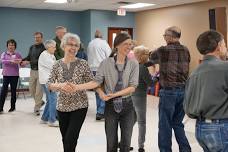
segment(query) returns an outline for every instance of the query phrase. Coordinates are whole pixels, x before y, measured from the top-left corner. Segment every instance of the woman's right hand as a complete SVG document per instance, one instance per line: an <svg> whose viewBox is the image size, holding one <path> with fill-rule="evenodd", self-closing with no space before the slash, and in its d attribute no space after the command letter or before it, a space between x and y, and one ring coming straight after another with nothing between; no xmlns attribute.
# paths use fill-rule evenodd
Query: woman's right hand
<svg viewBox="0 0 228 152"><path fill-rule="evenodd" d="M72 86L67 83L59 83L58 85L58 89L60 92L69 93L73 93L74 92L74 88L72 88Z"/></svg>

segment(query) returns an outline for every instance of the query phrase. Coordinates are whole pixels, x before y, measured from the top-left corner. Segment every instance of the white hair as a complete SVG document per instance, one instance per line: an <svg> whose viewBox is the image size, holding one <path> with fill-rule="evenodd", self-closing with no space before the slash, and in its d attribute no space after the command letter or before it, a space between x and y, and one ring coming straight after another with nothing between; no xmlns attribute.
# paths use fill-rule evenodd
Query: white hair
<svg viewBox="0 0 228 152"><path fill-rule="evenodd" d="M64 45L66 45L68 43L69 39L74 39L79 47L81 42L80 43L80 39L79 36L76 34L70 33L66 33L63 37L61 41L61 43L60 47L63 49L64 49Z"/></svg>
<svg viewBox="0 0 228 152"><path fill-rule="evenodd" d="M55 41L51 39L52 40L46 40L44 44L45 48L47 49L51 47L53 44L55 47L56 43Z"/></svg>

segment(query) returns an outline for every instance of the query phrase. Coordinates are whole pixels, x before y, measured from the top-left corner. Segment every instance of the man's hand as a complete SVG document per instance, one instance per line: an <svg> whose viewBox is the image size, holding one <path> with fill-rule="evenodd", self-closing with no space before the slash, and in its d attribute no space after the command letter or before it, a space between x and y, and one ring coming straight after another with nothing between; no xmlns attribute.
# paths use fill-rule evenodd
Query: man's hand
<svg viewBox="0 0 228 152"><path fill-rule="evenodd" d="M27 61L22 61L20 64L21 66L25 66L31 62Z"/></svg>

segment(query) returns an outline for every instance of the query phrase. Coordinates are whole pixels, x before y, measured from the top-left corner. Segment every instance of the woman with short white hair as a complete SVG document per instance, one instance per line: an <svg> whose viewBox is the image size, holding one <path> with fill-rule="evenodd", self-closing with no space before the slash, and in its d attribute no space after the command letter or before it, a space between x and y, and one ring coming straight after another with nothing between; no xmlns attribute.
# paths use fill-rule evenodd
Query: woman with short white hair
<svg viewBox="0 0 228 152"><path fill-rule="evenodd" d="M138 85L135 91L132 96L132 99L136 114L135 122L136 120L138 123L138 132L139 130L138 137L138 152L143 152L145 151L144 147L146 132L146 119L147 99L147 89L152 83L152 79L148 69L144 64L148 62L149 56L149 49L141 45L142 46L138 46L133 49L135 58L136 58L139 63L139 78Z"/></svg>
<svg viewBox="0 0 228 152"><path fill-rule="evenodd" d="M51 75L48 82L49 89L56 91L60 91L59 96L58 94L57 108L60 130L62 137L64 152L75 152L75 150L80 131L86 116L88 108L88 98L85 90L75 92L71 92L71 86L69 86L69 83L76 84L80 84L92 81L93 80L93 76L88 65L87 61L75 57L75 56L80 47L80 38L76 34L66 33L62 39L61 43L61 47L64 51L64 58L57 61L52 70Z"/></svg>
<svg viewBox="0 0 228 152"><path fill-rule="evenodd" d="M56 115L57 117L56 110L56 102L57 96L55 92L49 91L47 86L46 84L50 75L51 71L53 66L56 61L56 59L54 55L54 53L56 49L56 42L53 40L48 40L44 43L46 50L42 52L39 58L38 63L39 81L42 87L42 88L46 95L46 103L43 114L41 118L41 123L43 124L47 124L51 127L56 127L58 126L58 122L56 120Z"/></svg>

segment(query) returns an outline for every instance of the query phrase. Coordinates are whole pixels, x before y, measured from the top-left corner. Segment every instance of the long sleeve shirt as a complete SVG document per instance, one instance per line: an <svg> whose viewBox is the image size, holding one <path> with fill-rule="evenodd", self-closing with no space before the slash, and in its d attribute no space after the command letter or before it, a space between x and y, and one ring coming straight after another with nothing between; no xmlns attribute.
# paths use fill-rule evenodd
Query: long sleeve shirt
<svg viewBox="0 0 228 152"><path fill-rule="evenodd" d="M61 41L57 36L54 40L56 43L56 50L54 54L56 58L56 60L62 59L64 56L64 52L60 46L61 42Z"/></svg>
<svg viewBox="0 0 228 152"><path fill-rule="evenodd" d="M185 83L188 77L189 72L190 54L188 48L182 45L178 42L174 42L176 43L170 43L166 46L163 46L159 48L154 52L151 54L150 59L151 62L160 65L160 78L159 80L162 87L173 87L185 85Z"/></svg>
<svg viewBox="0 0 228 152"><path fill-rule="evenodd" d="M148 86L152 84L152 79L148 69L147 68L144 64L139 64L139 78L138 85L134 93L133 94L133 95L142 96L146 96L147 94L147 90Z"/></svg>
<svg viewBox="0 0 228 152"><path fill-rule="evenodd" d="M192 72L186 84L185 88L184 109L187 115L192 118L217 119L221 119L228 118L228 61L223 61L213 56L206 55L203 60L201 64Z"/></svg>
<svg viewBox="0 0 228 152"><path fill-rule="evenodd" d="M95 77L95 82L96 82L101 85L102 84L104 83L104 87L105 91L107 94L116 92L115 91L115 87L118 81L118 72L115 67L115 61L113 57L111 59L110 57L101 62ZM123 72L123 78L122 76L123 82L123 88L132 87L137 88L138 84L139 70L139 65L137 61L135 60L127 60L127 62L125 70ZM125 65L121 64L117 64L118 69L123 69Z"/></svg>
<svg viewBox="0 0 228 152"><path fill-rule="evenodd" d="M29 50L28 56L22 60L30 61L31 69L34 70L38 70L38 60L41 53L45 50L45 45L44 47L43 43L39 44L38 45L36 44L32 45Z"/></svg>
<svg viewBox="0 0 228 152"><path fill-rule="evenodd" d="M50 75L51 71L53 66L56 61L56 59L54 55L49 53L49 52L45 50L45 51L42 52L39 58L38 62L38 66L39 70L38 69L39 75L39 80L40 84L46 84Z"/></svg>
<svg viewBox="0 0 228 152"><path fill-rule="evenodd" d="M18 59L22 59L22 58L19 52L9 53L7 50L5 53L4 51L1 55L1 61L3 66L3 70L2 75L5 76L19 76L19 65L15 63L12 63L13 60Z"/></svg>

